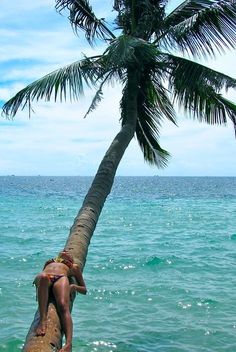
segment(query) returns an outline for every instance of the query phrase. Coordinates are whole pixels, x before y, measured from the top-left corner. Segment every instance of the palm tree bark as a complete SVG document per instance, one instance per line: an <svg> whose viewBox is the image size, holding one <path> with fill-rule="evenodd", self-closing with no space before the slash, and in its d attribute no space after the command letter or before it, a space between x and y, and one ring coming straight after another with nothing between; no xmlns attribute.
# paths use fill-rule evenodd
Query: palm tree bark
<svg viewBox="0 0 236 352"><path fill-rule="evenodd" d="M107 197L110 193L118 166L127 148L135 133L137 117L137 96L138 84L137 71L129 69L128 72L128 89L127 112L127 118L125 123L114 139L106 153L100 165L89 190L70 230L69 236L67 240L65 248L68 249L73 256L75 261L83 270L86 260L89 245L101 212ZM48 312L48 323L45 337L35 336L35 329L39 321L39 313L37 311L29 331L27 335L25 344L23 348L23 352L51 352L60 348L62 344L62 335L60 321L53 298L51 298L49 303ZM70 305L72 309L73 299Z"/></svg>

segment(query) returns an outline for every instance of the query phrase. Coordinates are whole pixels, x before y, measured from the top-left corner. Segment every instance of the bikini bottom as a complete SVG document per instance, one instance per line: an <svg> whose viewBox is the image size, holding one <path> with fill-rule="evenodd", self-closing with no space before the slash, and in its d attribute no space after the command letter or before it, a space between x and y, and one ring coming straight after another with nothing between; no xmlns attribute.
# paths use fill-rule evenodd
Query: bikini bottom
<svg viewBox="0 0 236 352"><path fill-rule="evenodd" d="M46 274L50 281L52 286L48 289L51 289L54 284L61 278L67 276L65 275L60 275L50 274ZM36 288L36 302L38 299L38 292L37 292L38 290L37 289L39 284L38 283L36 280L38 279L36 278L33 283L34 286L35 284Z"/></svg>
<svg viewBox="0 0 236 352"><path fill-rule="evenodd" d="M61 275L47 274L48 279L49 278L52 285L56 283L54 282L57 282L61 277L65 277L65 275Z"/></svg>

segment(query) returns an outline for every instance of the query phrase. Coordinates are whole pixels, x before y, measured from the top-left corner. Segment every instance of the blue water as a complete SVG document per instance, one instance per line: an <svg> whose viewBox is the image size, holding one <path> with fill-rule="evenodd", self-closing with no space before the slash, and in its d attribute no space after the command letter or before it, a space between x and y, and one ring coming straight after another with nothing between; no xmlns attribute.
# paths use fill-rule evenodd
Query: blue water
<svg viewBox="0 0 236 352"><path fill-rule="evenodd" d="M74 331L73 351L88 352L214 352L236 352L236 270L236 178L117 177L113 190L106 203L89 249L84 275L89 291L87 296L78 295L73 308ZM53 256L63 247L70 228L92 179L88 177L0 177L0 352L20 351L37 306L32 280L47 259Z"/></svg>

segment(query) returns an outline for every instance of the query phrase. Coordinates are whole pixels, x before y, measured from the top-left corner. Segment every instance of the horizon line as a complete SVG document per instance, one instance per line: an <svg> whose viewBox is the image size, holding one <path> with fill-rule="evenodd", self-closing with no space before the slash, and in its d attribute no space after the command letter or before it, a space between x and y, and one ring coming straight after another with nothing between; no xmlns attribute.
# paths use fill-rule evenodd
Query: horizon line
<svg viewBox="0 0 236 352"><path fill-rule="evenodd" d="M151 177L149 178L158 177L162 178L165 177L220 177L236 177L236 175L116 175L115 178L118 177ZM94 179L95 175L39 175L41 174L33 175L17 175L13 174L9 175L0 175L0 177L93 177Z"/></svg>

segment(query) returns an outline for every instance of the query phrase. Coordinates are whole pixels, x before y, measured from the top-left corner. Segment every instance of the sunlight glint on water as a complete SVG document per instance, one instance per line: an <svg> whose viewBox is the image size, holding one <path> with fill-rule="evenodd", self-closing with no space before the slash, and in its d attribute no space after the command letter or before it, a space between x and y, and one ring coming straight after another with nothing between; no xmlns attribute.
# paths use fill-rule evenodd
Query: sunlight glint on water
<svg viewBox="0 0 236 352"><path fill-rule="evenodd" d="M236 178L207 178L121 177L116 179L112 193L106 204L90 246L84 275L89 289L88 296L77 296L73 309L74 329L74 351L87 352L209 352L236 352L235 334L236 330L235 287L236 231ZM0 351L12 352L20 350L37 306L32 281L35 274L40 271L44 262L55 254L63 245L92 178L79 177L0 177L1 260L0 271Z"/></svg>

